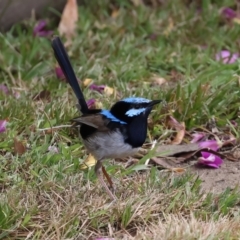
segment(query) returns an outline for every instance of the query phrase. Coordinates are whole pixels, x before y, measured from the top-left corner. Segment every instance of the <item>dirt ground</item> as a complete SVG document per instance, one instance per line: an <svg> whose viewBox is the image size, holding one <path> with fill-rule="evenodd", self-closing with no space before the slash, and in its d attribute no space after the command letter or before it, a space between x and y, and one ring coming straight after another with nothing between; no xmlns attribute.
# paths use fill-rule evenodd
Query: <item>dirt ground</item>
<svg viewBox="0 0 240 240"><path fill-rule="evenodd" d="M236 186L240 188L240 160L235 162L227 160L224 160L224 162L219 169L201 168L193 166L191 168L191 172L198 174L203 182L202 183L202 190L208 192L219 193L223 191L228 187L233 190Z"/></svg>

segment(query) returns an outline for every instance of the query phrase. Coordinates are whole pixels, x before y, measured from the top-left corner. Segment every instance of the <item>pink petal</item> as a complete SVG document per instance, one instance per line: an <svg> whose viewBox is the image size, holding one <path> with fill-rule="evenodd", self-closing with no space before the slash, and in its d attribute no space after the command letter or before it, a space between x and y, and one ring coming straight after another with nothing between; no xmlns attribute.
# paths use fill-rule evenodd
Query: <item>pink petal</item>
<svg viewBox="0 0 240 240"><path fill-rule="evenodd" d="M192 138L191 143L195 143L202 139L205 135L205 133L199 132L192 134L193 140Z"/></svg>
<svg viewBox="0 0 240 240"><path fill-rule="evenodd" d="M87 99L87 104L88 108L91 108L95 105L96 101L95 99L89 99L88 101Z"/></svg>
<svg viewBox="0 0 240 240"><path fill-rule="evenodd" d="M239 54L238 53L234 53L232 54L227 50L223 50L221 51L218 53L217 53L215 57L216 61L221 61L225 64L231 64L236 62L239 57Z"/></svg>
<svg viewBox="0 0 240 240"><path fill-rule="evenodd" d="M210 148L212 150L216 151L223 145L215 140L208 140L206 141L199 142L198 146L200 147L198 148Z"/></svg>
<svg viewBox="0 0 240 240"><path fill-rule="evenodd" d="M65 79L64 73L63 72L61 68L62 67L55 67L55 73L58 79Z"/></svg>
<svg viewBox="0 0 240 240"><path fill-rule="evenodd" d="M220 166L223 162L223 160L218 156L211 153L205 152L201 152L202 157L199 157L198 160L198 164L204 165L210 167L217 168L221 167Z"/></svg>
<svg viewBox="0 0 240 240"><path fill-rule="evenodd" d="M222 10L222 15L227 18L232 19L236 17L237 15L235 11L232 9L227 7Z"/></svg>
<svg viewBox="0 0 240 240"><path fill-rule="evenodd" d="M57 147L55 146L49 146L48 149L49 152L54 153L59 153L59 151Z"/></svg>
<svg viewBox="0 0 240 240"><path fill-rule="evenodd" d="M5 120L0 120L0 133L7 131L6 130L7 121Z"/></svg>
<svg viewBox="0 0 240 240"><path fill-rule="evenodd" d="M89 90L90 89L94 91L99 91L97 92L102 93L104 91L105 87L104 85L100 85L92 84L89 86Z"/></svg>
<svg viewBox="0 0 240 240"><path fill-rule="evenodd" d="M0 84L0 91L3 92L3 93L8 95L9 94L9 90L7 86L3 84Z"/></svg>
<svg viewBox="0 0 240 240"><path fill-rule="evenodd" d="M47 22L44 20L40 20L36 25L33 30L33 34L34 36L45 37L52 35L53 31L48 30L46 29L47 25Z"/></svg>

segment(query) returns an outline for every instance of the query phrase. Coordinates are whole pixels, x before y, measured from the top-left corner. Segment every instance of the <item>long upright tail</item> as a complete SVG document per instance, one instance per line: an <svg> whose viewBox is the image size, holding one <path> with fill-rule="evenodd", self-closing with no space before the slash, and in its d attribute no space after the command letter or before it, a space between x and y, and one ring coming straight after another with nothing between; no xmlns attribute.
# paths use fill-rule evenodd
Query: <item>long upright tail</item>
<svg viewBox="0 0 240 240"><path fill-rule="evenodd" d="M73 90L78 100L79 104L81 108L81 112L83 113L87 113L88 111L88 107L86 103L85 99L82 92L80 88L75 74L73 69L66 51L59 37L54 37L54 38L52 41L52 47L54 51L55 56L65 76Z"/></svg>

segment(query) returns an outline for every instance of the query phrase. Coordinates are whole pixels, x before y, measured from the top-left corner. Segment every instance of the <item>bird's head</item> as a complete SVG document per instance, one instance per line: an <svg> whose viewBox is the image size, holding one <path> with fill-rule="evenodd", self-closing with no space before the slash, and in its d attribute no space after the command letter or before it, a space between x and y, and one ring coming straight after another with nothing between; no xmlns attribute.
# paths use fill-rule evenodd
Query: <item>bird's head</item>
<svg viewBox="0 0 240 240"><path fill-rule="evenodd" d="M143 98L133 97L129 97L115 103L110 110L111 113L117 118L127 123L129 123L135 118L140 116L146 118L146 120L151 111L154 105L159 103L162 101L160 100L151 100Z"/></svg>

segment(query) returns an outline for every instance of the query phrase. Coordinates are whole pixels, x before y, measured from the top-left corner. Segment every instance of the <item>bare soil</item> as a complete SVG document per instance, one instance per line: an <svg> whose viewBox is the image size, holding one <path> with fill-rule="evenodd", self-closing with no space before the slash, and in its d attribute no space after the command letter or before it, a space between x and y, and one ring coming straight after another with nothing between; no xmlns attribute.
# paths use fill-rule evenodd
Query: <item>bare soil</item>
<svg viewBox="0 0 240 240"><path fill-rule="evenodd" d="M202 168L194 166L191 167L191 172L198 174L200 178L203 182L202 183L202 190L208 192L219 193L223 191L227 188L233 189L236 187L240 188L240 160L238 161L232 162L234 161L225 160L224 162L219 169Z"/></svg>

